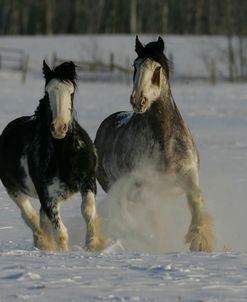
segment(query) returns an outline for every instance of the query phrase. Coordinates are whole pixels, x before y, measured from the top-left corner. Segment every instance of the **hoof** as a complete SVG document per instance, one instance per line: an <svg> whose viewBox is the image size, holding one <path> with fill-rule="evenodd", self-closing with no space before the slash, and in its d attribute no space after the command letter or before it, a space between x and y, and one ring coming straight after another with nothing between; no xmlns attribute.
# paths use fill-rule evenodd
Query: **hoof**
<svg viewBox="0 0 247 302"><path fill-rule="evenodd" d="M91 239L87 244L86 242L85 249L88 251L94 252L101 251L104 249L105 245L105 239L104 241L103 237L99 237Z"/></svg>
<svg viewBox="0 0 247 302"><path fill-rule="evenodd" d="M191 241L190 247L190 251L194 251L198 252L202 251L203 252L212 252L213 250L214 245L205 238L201 236L196 236L195 234L195 238Z"/></svg>
<svg viewBox="0 0 247 302"><path fill-rule="evenodd" d="M101 251L104 249L105 245L105 239L101 232L100 221L98 217L95 218L95 219L90 222L87 232L85 249L88 251Z"/></svg>
<svg viewBox="0 0 247 302"><path fill-rule="evenodd" d="M61 236L58 238L58 242L57 240L58 247L60 251L64 251L65 252L69 250L68 237L66 236Z"/></svg>
<svg viewBox="0 0 247 302"><path fill-rule="evenodd" d="M215 240L213 234L211 230L208 226L203 226L199 227L191 228L185 238L185 243L190 244L190 251L197 251L212 252L214 248L215 242Z"/></svg>
<svg viewBox="0 0 247 302"><path fill-rule="evenodd" d="M49 238L43 234L37 234L37 232L34 236L34 246L41 250L45 250L54 251L56 250L56 244L53 239Z"/></svg>

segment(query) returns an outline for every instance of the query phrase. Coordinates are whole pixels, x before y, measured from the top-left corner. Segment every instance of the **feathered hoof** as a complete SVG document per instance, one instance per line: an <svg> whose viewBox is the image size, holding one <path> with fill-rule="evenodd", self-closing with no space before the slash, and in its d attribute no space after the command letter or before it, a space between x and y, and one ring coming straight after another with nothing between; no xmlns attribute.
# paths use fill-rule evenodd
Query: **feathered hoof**
<svg viewBox="0 0 247 302"><path fill-rule="evenodd" d="M101 251L104 249L105 245L105 238L104 240L103 236L93 237L85 246L85 249L88 251L94 252Z"/></svg>
<svg viewBox="0 0 247 302"><path fill-rule="evenodd" d="M201 226L197 227L191 228L185 238L185 243L190 244L190 251L197 251L212 252L214 248L215 244L215 240L211 229L209 226Z"/></svg>
<svg viewBox="0 0 247 302"><path fill-rule="evenodd" d="M59 236L58 240L57 241L58 248L60 251L64 251L65 252L69 250L68 239L68 237L66 236Z"/></svg>
<svg viewBox="0 0 247 302"><path fill-rule="evenodd" d="M38 249L43 250L55 251L57 247L55 241L53 239L49 238L43 234L36 234L38 233L34 234L34 244Z"/></svg>

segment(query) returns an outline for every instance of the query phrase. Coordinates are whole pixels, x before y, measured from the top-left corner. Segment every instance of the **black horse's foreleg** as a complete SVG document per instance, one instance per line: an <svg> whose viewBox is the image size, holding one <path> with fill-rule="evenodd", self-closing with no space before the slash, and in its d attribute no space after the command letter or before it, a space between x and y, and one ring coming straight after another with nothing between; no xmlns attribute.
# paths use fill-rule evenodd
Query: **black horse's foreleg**
<svg viewBox="0 0 247 302"><path fill-rule="evenodd" d="M86 178L81 186L82 204L81 206L82 214L85 220L87 229L86 232L86 249L93 251L102 250L104 246L104 240L102 235L100 229L99 221L96 209L95 199L96 191L96 181L93 177L91 178Z"/></svg>
<svg viewBox="0 0 247 302"><path fill-rule="evenodd" d="M43 211L47 216L51 223L53 236L58 246L61 250L67 251L68 249L68 232L66 226L63 224L60 213L60 204L58 200L53 198L53 199L49 200L51 199L46 200L46 202L41 202Z"/></svg>
<svg viewBox="0 0 247 302"><path fill-rule="evenodd" d="M48 217L42 207L40 209L40 226L42 230L45 234L47 238L47 239L53 246L52 250L55 250L56 248L56 244L54 240L53 239L53 234L52 225Z"/></svg>

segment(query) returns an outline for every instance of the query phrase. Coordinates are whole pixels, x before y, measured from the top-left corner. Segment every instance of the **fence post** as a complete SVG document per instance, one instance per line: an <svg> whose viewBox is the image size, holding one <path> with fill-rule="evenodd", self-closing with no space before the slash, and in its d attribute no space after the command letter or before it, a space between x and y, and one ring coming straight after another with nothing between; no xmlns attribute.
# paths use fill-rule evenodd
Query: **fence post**
<svg viewBox="0 0 247 302"><path fill-rule="evenodd" d="M22 84L25 84L28 70L29 60L29 55L24 56L23 54L23 58L25 59L23 59L22 74L22 78L21 80Z"/></svg>
<svg viewBox="0 0 247 302"><path fill-rule="evenodd" d="M110 65L109 63L110 68L110 72L113 72L114 70L114 53L111 52L110 55Z"/></svg>
<svg viewBox="0 0 247 302"><path fill-rule="evenodd" d="M216 84L216 65L214 59L211 60L210 76L211 83L214 85Z"/></svg>

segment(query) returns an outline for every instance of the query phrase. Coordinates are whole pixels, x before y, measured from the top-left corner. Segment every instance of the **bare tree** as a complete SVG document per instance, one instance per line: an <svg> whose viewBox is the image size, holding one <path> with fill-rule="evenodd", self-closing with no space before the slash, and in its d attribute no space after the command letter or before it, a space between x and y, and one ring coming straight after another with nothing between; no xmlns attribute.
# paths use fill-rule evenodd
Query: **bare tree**
<svg viewBox="0 0 247 302"><path fill-rule="evenodd" d="M45 30L46 34L53 34L54 30L53 28L54 8L54 0L46 0L45 3L45 16L46 26Z"/></svg>
<svg viewBox="0 0 247 302"><path fill-rule="evenodd" d="M136 33L137 31L137 0L130 0L130 32L132 33Z"/></svg>
<svg viewBox="0 0 247 302"><path fill-rule="evenodd" d="M247 35L246 19L247 11L247 0L241 0L151 0L69 0L0 0L0 34L34 34L41 33L45 34L60 33L124 33L131 32L154 33L161 32L166 33L183 34L187 33L196 34L220 34L227 35L231 29L231 36L240 34L240 30L237 24L241 24L241 34L243 37ZM240 51L244 53L243 44L240 40Z"/></svg>

